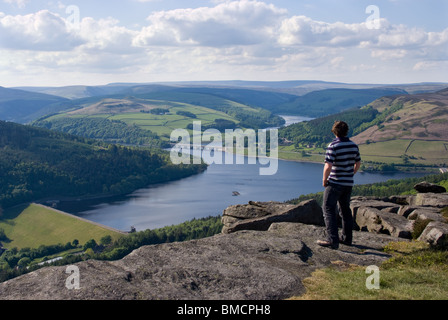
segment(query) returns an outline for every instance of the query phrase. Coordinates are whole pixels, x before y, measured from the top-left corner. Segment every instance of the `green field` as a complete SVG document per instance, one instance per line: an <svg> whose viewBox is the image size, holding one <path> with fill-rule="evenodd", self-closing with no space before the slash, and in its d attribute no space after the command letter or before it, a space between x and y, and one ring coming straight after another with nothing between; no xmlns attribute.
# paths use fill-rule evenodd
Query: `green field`
<svg viewBox="0 0 448 320"><path fill-rule="evenodd" d="M400 165L430 166L435 168L448 166L448 142L442 141L434 141L412 140L400 139L359 145L359 147L363 163L369 168L371 162L378 163ZM323 148L303 148L296 150L293 144L289 146L279 146L279 158L285 160L314 162L323 163L325 157Z"/></svg>
<svg viewBox="0 0 448 320"><path fill-rule="evenodd" d="M176 129L184 129L194 121L200 121L204 126L213 124L216 119L223 119L232 121L238 123L234 118L223 112L200 106L183 103L172 102L169 104L167 102L162 105L169 110L169 113L162 115L140 112L110 113L94 114L70 113L64 113L55 115L46 119L48 121L56 120L59 118L105 118L109 120L119 120L124 122L129 125L136 125L141 128L155 133L161 137L169 138L172 131ZM177 114L178 111L190 112L197 117L193 118Z"/></svg>
<svg viewBox="0 0 448 320"><path fill-rule="evenodd" d="M391 163L400 164L404 163L404 155L408 156L409 163L427 165L435 165L446 166L448 163L448 142L442 141L433 141L413 140L400 139L395 140L365 144L359 146L363 160L368 161L373 161L385 163Z"/></svg>
<svg viewBox="0 0 448 320"><path fill-rule="evenodd" d="M410 146L407 152L408 156L413 156L418 158L417 163L446 163L448 166L448 141L428 141L414 140Z"/></svg>
<svg viewBox="0 0 448 320"><path fill-rule="evenodd" d="M114 241L125 234L77 218L73 216L61 213L47 207L32 204L30 205L21 205L5 210L0 218L0 229L3 229L9 241L2 241L4 248L37 248L41 245L54 245L60 243L64 244L77 239L81 245L91 239L99 242L101 238L107 235L111 236Z"/></svg>

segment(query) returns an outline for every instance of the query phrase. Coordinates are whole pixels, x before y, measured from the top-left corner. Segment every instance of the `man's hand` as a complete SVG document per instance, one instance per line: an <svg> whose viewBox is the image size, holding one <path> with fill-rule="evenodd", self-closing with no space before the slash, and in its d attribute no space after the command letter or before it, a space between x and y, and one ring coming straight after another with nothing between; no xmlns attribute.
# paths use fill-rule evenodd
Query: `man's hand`
<svg viewBox="0 0 448 320"><path fill-rule="evenodd" d="M354 174L356 174L360 168L361 166L361 162L356 162L354 166Z"/></svg>
<svg viewBox="0 0 448 320"><path fill-rule="evenodd" d="M332 166L332 165L333 164L326 162L324 167L323 174L323 184L322 182L323 187L326 187L328 184L328 179L331 172Z"/></svg>

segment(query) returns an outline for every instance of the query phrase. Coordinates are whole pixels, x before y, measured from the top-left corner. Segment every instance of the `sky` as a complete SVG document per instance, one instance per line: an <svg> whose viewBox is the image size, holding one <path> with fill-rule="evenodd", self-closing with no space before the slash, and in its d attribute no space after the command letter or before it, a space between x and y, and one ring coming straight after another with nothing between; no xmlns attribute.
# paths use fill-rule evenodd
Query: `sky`
<svg viewBox="0 0 448 320"><path fill-rule="evenodd" d="M352 83L399 83L448 82L448 0L269 0L64 0L0 0L0 87L33 86L100 85L119 82L144 83L178 81L254 80L261 81L316 80Z"/></svg>

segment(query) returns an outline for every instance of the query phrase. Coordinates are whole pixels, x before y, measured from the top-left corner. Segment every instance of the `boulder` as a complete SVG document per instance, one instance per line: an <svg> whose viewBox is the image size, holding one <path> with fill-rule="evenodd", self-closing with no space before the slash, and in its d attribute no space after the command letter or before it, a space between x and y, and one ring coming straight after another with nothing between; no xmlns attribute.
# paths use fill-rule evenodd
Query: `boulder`
<svg viewBox="0 0 448 320"><path fill-rule="evenodd" d="M418 208L414 210L409 214L407 218L410 220L417 220L417 219L421 220L425 220L438 221L443 223L447 220L440 214L440 210L430 208L422 207L423 208Z"/></svg>
<svg viewBox="0 0 448 320"><path fill-rule="evenodd" d="M425 181L424 181L414 185L414 188L417 192L422 193L445 193L446 191L446 189L442 186L438 186L440 185L430 183Z"/></svg>
<svg viewBox="0 0 448 320"><path fill-rule="evenodd" d="M388 234L397 237L409 239L412 237L414 222L394 213L384 212L372 207L358 207L355 221L360 230L378 233Z"/></svg>
<svg viewBox="0 0 448 320"><path fill-rule="evenodd" d="M321 208L315 200L307 200L296 205L279 202L250 202L245 205L237 205L231 206L224 210L222 218L223 228L221 233L230 233L241 230L253 230L266 231L272 223L285 222L293 222L324 226L324 220Z"/></svg>
<svg viewBox="0 0 448 320"><path fill-rule="evenodd" d="M431 221L426 227L422 233L419 237L418 240L426 242L433 246L438 247L448 247L448 224L438 221Z"/></svg>
<svg viewBox="0 0 448 320"><path fill-rule="evenodd" d="M350 206L351 207L353 216L356 217L357 212L360 207L369 207L374 208L380 210L386 210L386 209L391 212L398 212L400 205L396 203L387 201L385 201L382 199L373 197L369 197L355 196L357 197L352 197L351 201Z"/></svg>
<svg viewBox="0 0 448 320"><path fill-rule="evenodd" d="M448 193L419 193L415 195L410 197L409 198L409 205L418 206L425 206L441 208L448 206Z"/></svg>
<svg viewBox="0 0 448 320"><path fill-rule="evenodd" d="M417 209L422 208L419 206L415 206L403 205L405 206L401 206L398 211L397 214L406 218L414 211Z"/></svg>
<svg viewBox="0 0 448 320"><path fill-rule="evenodd" d="M350 205L354 219L354 229L357 230L364 229L368 229L366 224L369 220L363 212L363 217L359 218L361 225L358 224L358 212L360 208L373 208L380 211L390 212L394 214L398 212L401 206L393 202L383 201L382 199L371 197L362 197L358 196L356 197L352 197ZM371 219L369 224L372 230L380 229L381 231L382 228L379 223L378 225L373 224L376 218L372 218L376 215L372 215Z"/></svg>

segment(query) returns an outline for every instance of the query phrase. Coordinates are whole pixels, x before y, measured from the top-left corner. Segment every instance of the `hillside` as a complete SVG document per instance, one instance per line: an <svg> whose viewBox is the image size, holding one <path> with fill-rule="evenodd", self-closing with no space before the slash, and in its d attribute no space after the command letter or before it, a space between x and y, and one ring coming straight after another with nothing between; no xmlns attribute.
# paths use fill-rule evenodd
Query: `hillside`
<svg viewBox="0 0 448 320"><path fill-rule="evenodd" d="M368 123L358 129L359 133L352 139L360 144L369 142L377 142L401 138L432 141L435 140L444 141L448 141L448 88L437 92L411 95L403 95L383 97L374 101L367 105L380 112L380 115L370 123Z"/></svg>
<svg viewBox="0 0 448 320"><path fill-rule="evenodd" d="M279 135L283 144L280 148L280 157L293 160L315 161L323 162L325 149L334 136L331 132L331 128L335 120L342 120L349 123L350 129L349 135L360 147L364 165L363 169L378 170L432 170L436 168L448 166L448 88L432 93L410 94L382 97L360 108L354 108L332 115L291 125L279 130Z"/></svg>
<svg viewBox="0 0 448 320"><path fill-rule="evenodd" d="M432 166L446 168L448 164L448 88L434 93L427 93L411 95L387 97L379 98L367 106L373 108L379 112L375 119L358 127L355 131L353 140L360 145L360 150L366 160L391 164L416 165Z"/></svg>
<svg viewBox="0 0 448 320"><path fill-rule="evenodd" d="M32 124L34 125L86 137L138 144L161 145L155 141L160 137L166 143L169 139L172 131L176 129L187 129L191 128L193 121L201 121L203 129L214 128L219 130L232 129L238 126L244 128L261 128L278 126L284 123L283 119L262 108L254 107L208 93L177 90L157 90L152 86L132 87L132 96L117 95L109 97L100 97L76 100L70 103L78 106L67 111L43 117ZM118 132L117 134L99 135L98 131ZM132 139L126 138L126 132L133 130ZM117 125L127 125L128 129L124 128L116 130ZM153 139L148 143L148 135ZM91 126L94 121L97 127ZM142 139L147 141L140 143Z"/></svg>
<svg viewBox="0 0 448 320"><path fill-rule="evenodd" d="M0 87L0 120L12 121L20 123L26 123L37 118L49 113L55 112L61 110L61 106L69 100L60 97L46 94L38 93L15 89L9 89Z"/></svg>
<svg viewBox="0 0 448 320"><path fill-rule="evenodd" d="M257 92L265 92L269 94L277 94L281 97L285 94L295 96L302 96L310 92L331 89L370 89L377 88L382 89L387 88L397 90L403 90L411 94L417 93L438 91L444 88L448 84L440 83L419 83L388 85L382 84L344 83L313 80L266 81L252 81L231 80L227 81L194 81L151 83L113 83L105 85L89 86L78 85L74 86L52 87L19 87L13 88L27 91L43 93L70 99L77 99L98 96L103 96L119 94L127 94L133 91L137 88L146 87L152 87L152 91L157 91L170 90L174 88L195 89L207 89L227 91L245 91L250 93L249 99Z"/></svg>
<svg viewBox="0 0 448 320"><path fill-rule="evenodd" d="M46 207L36 204L24 204L5 210L0 218L0 229L3 229L8 241L2 241L3 247L10 249L15 247L19 249L26 248L37 248L42 245L50 246L60 243L64 244L77 239L81 245L85 244L89 239L95 239L98 243L102 237L110 235L114 241L126 233L108 227L99 225L89 221Z"/></svg>
<svg viewBox="0 0 448 320"><path fill-rule="evenodd" d="M0 166L2 170L0 177L0 206L6 207L47 197L73 197L114 194L125 194L153 183L157 183L184 177L202 171L205 166L178 166L170 165L169 156L161 151L152 151L144 149L137 149L104 144L78 137L49 130L0 121Z"/></svg>
<svg viewBox="0 0 448 320"><path fill-rule="evenodd" d="M386 96L400 94L406 94L407 92L400 89L375 88L371 89L329 89L310 92L291 101L283 104L278 105L270 109L273 112L277 114L289 114L306 116L316 118L338 113L345 110L355 107L361 107L381 97Z"/></svg>
<svg viewBox="0 0 448 320"><path fill-rule="evenodd" d="M47 115L70 109L77 109L98 103L104 99L127 99L131 97L136 98L168 101L206 107L226 113L233 117L238 116L237 121L244 120L248 116L246 112L240 112L242 107L256 109L263 114L263 119L255 123L251 122L250 126L272 126L272 120L278 123L278 118L270 119L270 113L277 115L284 114L318 117L330 114L334 114L349 108L362 106L383 96L406 93L410 94L435 91L443 88L443 83L425 83L386 85L382 84L355 84L317 81L299 80L299 81L211 81L152 83L114 83L105 85L91 86L79 85L59 87L20 87L0 90L0 120L12 121L22 123L27 123ZM7 97L14 93L13 99Z"/></svg>

